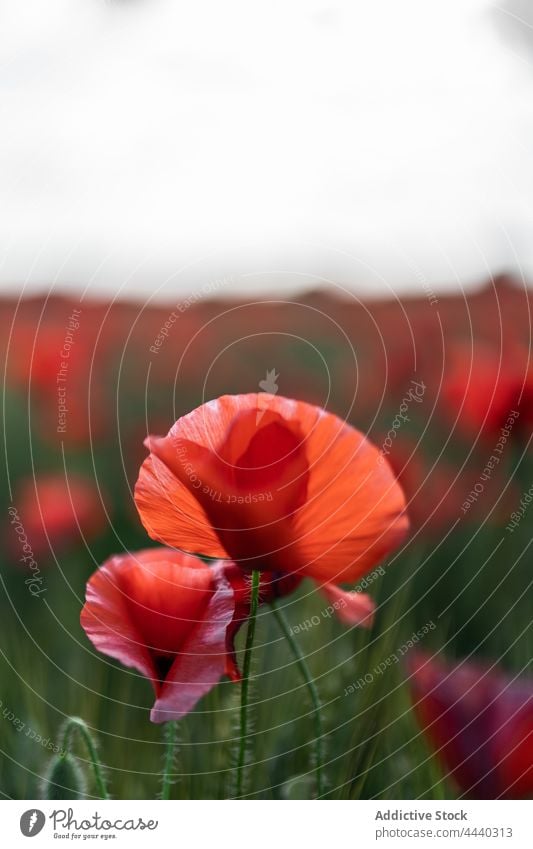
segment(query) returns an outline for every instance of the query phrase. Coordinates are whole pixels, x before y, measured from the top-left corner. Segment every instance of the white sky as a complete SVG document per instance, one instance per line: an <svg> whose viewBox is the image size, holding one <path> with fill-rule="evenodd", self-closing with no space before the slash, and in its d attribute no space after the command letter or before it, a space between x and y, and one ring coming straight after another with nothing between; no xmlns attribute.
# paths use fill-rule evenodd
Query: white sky
<svg viewBox="0 0 533 849"><path fill-rule="evenodd" d="M231 275L223 294L306 286L323 277L367 295L447 283L464 286L504 267L533 276L533 80L528 54L499 36L488 0L343 0L327 3L322 0L193 0L0 0L0 291L81 289L115 295L172 298Z"/></svg>

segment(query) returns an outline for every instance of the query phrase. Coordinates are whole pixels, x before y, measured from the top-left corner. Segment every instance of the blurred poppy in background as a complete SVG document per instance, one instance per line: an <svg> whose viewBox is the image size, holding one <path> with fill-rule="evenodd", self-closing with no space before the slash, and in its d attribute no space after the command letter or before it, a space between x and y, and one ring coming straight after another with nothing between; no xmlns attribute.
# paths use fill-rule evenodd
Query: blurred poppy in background
<svg viewBox="0 0 533 849"><path fill-rule="evenodd" d="M505 798L520 799L533 797L533 682L529 679L511 679L499 671L490 670L480 664L462 661L452 664L424 653L412 651L407 661L413 704L423 730L445 768L454 778L464 795L470 798L489 799Z"/></svg>
<svg viewBox="0 0 533 849"><path fill-rule="evenodd" d="M483 438L494 440L500 436L501 428L505 427L510 415L532 407L533 382L529 355L527 350L518 346L503 350L477 342L474 346L458 343L450 348L439 399L441 407L449 420L467 438ZM516 435L526 425L525 421L519 424Z"/></svg>
<svg viewBox="0 0 533 849"><path fill-rule="evenodd" d="M52 473L28 477L19 482L14 494L14 501L30 545L36 554L55 552L94 538L106 527L107 520L101 499L101 495L92 481L79 475L68 475Z"/></svg>

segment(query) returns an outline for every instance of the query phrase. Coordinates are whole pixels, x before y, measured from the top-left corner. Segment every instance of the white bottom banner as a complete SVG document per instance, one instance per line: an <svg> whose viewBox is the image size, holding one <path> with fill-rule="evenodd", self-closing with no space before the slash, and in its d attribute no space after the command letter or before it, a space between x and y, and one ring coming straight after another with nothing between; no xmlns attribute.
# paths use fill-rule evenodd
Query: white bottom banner
<svg viewBox="0 0 533 849"><path fill-rule="evenodd" d="M238 849L249 846L253 849L272 849L273 843L285 848L293 839L298 845L329 846L337 837L346 848L363 849L370 846L416 848L446 846L497 846L530 849L533 845L532 826L533 802L497 801L390 802L372 801L295 802L269 801L232 802L224 801L82 801L76 802L4 801L0 809L2 821L2 847L28 846L28 841L35 838L34 847L56 846L65 841L96 845L109 844L123 847L195 845L220 849ZM238 805L238 811L227 806Z"/></svg>

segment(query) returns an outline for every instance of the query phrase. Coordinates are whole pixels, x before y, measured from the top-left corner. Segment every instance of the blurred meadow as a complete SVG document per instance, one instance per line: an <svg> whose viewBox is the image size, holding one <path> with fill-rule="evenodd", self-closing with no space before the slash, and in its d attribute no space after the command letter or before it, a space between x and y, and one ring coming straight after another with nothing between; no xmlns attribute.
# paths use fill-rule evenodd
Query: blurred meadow
<svg viewBox="0 0 533 849"><path fill-rule="evenodd" d="M207 400L228 393L256 392L274 369L279 394L323 406L365 433L387 456L405 492L412 531L405 544L360 583L379 605L372 631L341 625L308 580L282 602L286 617L314 675L324 707L327 798L454 799L464 793L424 733L414 710L407 663L411 651L438 654L452 664L465 657L527 682L532 653L531 533L533 372L530 361L532 295L517 282L502 275L467 295L435 295L363 302L318 291L293 299L254 301L199 298L152 308L133 303L42 297L0 301L0 341L4 370L0 572L2 599L0 625L0 791L5 798L36 798L65 717L81 716L94 732L115 798L154 798L158 793L163 750L162 728L149 722L152 693L146 678L97 653L78 624L88 578L110 554L153 546L141 524L132 497L147 434L165 434L176 419ZM313 719L308 695L268 604L260 607L253 661L252 711L247 798L284 799L312 797ZM231 758L237 731L239 687L224 679L179 725L180 745L172 796L187 799L227 798L231 793ZM97 795L82 746L74 748L89 780L87 795ZM19 527L38 567L27 568Z"/></svg>

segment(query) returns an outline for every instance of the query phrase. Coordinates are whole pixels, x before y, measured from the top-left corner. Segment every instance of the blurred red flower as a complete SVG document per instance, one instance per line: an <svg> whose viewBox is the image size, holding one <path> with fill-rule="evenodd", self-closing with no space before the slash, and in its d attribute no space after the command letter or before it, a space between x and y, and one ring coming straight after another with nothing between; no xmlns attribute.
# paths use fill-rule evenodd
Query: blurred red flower
<svg viewBox="0 0 533 849"><path fill-rule="evenodd" d="M465 344L456 343L449 351L440 397L440 403L449 420L454 423L468 437L484 437L496 440L505 426L511 414L530 407L533 387L529 357L526 351L516 347L511 350L499 351L485 344L476 343L473 349Z"/></svg>
<svg viewBox="0 0 533 849"><path fill-rule="evenodd" d="M245 569L260 569L279 575L290 574L328 584L357 580L400 543L408 530L403 493L387 463L363 435L335 416L309 404L264 393L222 397L204 405L177 421L166 437L150 437L146 443L151 453L141 468L134 495L143 523L151 537L174 547L217 558L229 558ZM370 615L367 601L359 614L363 619ZM349 608L355 618L356 596Z"/></svg>
<svg viewBox="0 0 533 849"><path fill-rule="evenodd" d="M81 625L96 648L127 666L135 668L151 681L156 699L151 712L151 720L156 723L178 719L190 711L202 696L212 689L234 663L227 650L227 632L235 612L235 594L224 573L224 564L218 563L208 566L196 557L164 548L158 548L110 557L93 575L87 585L86 602L81 614ZM233 677L239 677L235 669Z"/></svg>
<svg viewBox="0 0 533 849"><path fill-rule="evenodd" d="M103 364L110 365L106 350L96 350L98 327L94 316L84 316L80 330L69 328L67 321L55 315L41 320L36 317L23 319L17 324L14 333L17 345L11 351L6 366L9 381L26 393L33 420L41 438L49 442L61 440L66 443L84 446L88 440L100 437L106 429ZM60 420L59 405L66 407L65 417ZM78 319L74 316L73 328L79 324ZM68 306L64 304L65 315Z"/></svg>
<svg viewBox="0 0 533 849"><path fill-rule="evenodd" d="M106 523L106 518L100 495L94 484L89 480L77 475L65 476L55 473L25 478L19 483L15 492L13 502L17 509L30 545L35 553L60 550L79 542L82 537L87 540L95 536L102 531Z"/></svg>
<svg viewBox="0 0 533 849"><path fill-rule="evenodd" d="M513 680L499 672L495 672L475 663L459 662L455 666L421 652L412 651L408 659L409 680L415 710L423 729L446 769L453 775L463 794L470 798L489 799L504 798L513 799L528 798L533 795L533 686L531 680Z"/></svg>

